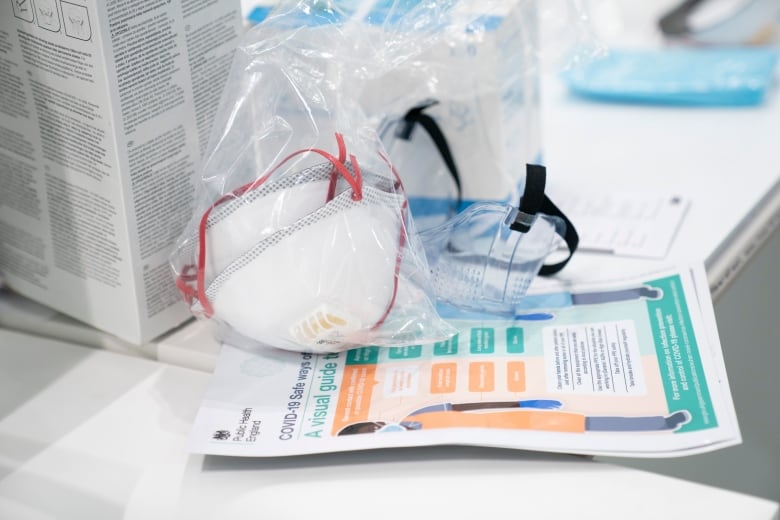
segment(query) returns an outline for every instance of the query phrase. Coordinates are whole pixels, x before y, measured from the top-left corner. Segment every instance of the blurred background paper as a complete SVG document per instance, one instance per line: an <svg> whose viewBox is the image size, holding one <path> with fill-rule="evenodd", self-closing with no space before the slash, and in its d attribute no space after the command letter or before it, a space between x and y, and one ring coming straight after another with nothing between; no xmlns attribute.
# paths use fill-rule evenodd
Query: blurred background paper
<svg viewBox="0 0 780 520"><path fill-rule="evenodd" d="M683 220L690 203L688 199L676 194L602 190L598 191L585 189L563 189L555 195L570 217L576 224L580 239L579 250L626 256L657 259L665 257Z"/></svg>

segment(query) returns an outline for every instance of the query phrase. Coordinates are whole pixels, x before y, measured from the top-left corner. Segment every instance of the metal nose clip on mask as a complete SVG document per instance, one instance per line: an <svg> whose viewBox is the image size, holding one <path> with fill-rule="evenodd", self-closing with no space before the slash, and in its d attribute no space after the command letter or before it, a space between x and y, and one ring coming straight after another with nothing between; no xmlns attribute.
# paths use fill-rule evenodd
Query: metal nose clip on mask
<svg viewBox="0 0 780 520"><path fill-rule="evenodd" d="M197 248L197 264L179 275L178 286L197 314L216 319L244 337L268 345L290 350L320 352L337 351L371 341L371 331L381 326L398 299L415 293L399 272L407 239L404 222L405 199L399 189L399 181L362 171L354 155L347 160L343 138L338 134L339 158L317 149L302 150L286 158L274 170L299 153L314 152L328 160L299 172L271 178L273 171L219 199L202 215L197 237L190 242Z"/></svg>
<svg viewBox="0 0 780 520"><path fill-rule="evenodd" d="M476 202L443 224L420 233L431 269L434 292L440 301L463 310L513 316L517 305L526 293L531 282L537 274L550 275L562 270L577 248L578 236L571 222L545 195L546 171L542 166L528 164L524 193L519 207L495 202ZM569 253L565 260L546 266L543 262L557 246L558 235L567 243Z"/></svg>

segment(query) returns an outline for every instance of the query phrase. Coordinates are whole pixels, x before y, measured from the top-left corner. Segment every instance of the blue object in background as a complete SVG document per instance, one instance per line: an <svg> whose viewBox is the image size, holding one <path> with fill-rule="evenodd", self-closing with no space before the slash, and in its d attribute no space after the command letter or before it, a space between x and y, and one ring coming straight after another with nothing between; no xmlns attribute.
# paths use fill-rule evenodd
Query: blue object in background
<svg viewBox="0 0 780 520"><path fill-rule="evenodd" d="M732 47L726 48L678 48L658 50L613 50L606 56L567 72L563 77L571 92L588 98L606 101L660 104L683 106L747 106L761 103L773 81L778 55L776 49L765 47Z"/></svg>
<svg viewBox="0 0 780 520"><path fill-rule="evenodd" d="M271 6L259 5L256 6L247 14L246 19L250 24L255 25L260 23L267 18L268 14L271 12L272 8Z"/></svg>
<svg viewBox="0 0 780 520"><path fill-rule="evenodd" d="M343 16L341 11L328 4L315 5L313 9L299 9L296 5L297 16L292 16L293 10L286 11L283 20L276 22L279 24L292 22L291 27L302 27L300 26L314 27L339 23L343 22ZM253 26L257 25L266 20L274 8L274 6L264 5L257 5L246 15L246 19L249 24Z"/></svg>

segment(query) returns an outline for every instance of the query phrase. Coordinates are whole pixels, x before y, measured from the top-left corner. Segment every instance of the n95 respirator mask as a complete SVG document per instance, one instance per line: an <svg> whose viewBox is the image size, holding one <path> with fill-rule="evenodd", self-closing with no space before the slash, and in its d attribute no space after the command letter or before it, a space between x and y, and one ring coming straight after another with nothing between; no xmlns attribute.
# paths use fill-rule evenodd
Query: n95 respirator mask
<svg viewBox="0 0 780 520"><path fill-rule="evenodd" d="M197 252L197 261L179 275L179 287L190 301L194 314L214 319L235 335L266 345L296 351L333 352L361 345L411 342L432 333L435 337L450 336L447 325L439 319L425 289L424 268L415 265L422 257L409 248L405 197L396 177L375 174L360 166L353 155L347 161L343 139L338 135L339 157L311 148L292 155L310 152L326 158L322 163L274 177L272 172L222 197L202 214L197 234L188 241Z"/></svg>

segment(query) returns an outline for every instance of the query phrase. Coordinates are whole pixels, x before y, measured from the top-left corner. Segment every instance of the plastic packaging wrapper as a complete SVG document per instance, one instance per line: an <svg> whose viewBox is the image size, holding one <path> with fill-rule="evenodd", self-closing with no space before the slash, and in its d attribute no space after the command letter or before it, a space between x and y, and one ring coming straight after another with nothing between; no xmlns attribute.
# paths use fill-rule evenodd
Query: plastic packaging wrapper
<svg viewBox="0 0 780 520"><path fill-rule="evenodd" d="M435 294L440 301L454 308L446 314L457 317L461 311L503 315L511 318L518 314L518 308L536 274L554 274L562 270L577 249L579 238L573 224L545 195L546 168L536 165L528 165L524 192L518 207L508 204L488 201L475 203L444 223L421 232L431 269ZM565 242L569 255L553 264L546 263L561 241Z"/></svg>
<svg viewBox="0 0 780 520"><path fill-rule="evenodd" d="M536 1L520 0L511 2L459 2L476 11L455 10L447 15L452 20L436 41L413 58L403 61L383 75L368 83L360 99L370 117L382 118L377 125L384 144L405 185L417 227L422 230L440 223L475 201L515 201L521 193L525 163L541 161L538 46Z"/></svg>
<svg viewBox="0 0 780 520"><path fill-rule="evenodd" d="M502 1L440 0L360 2L304 1L283 2L247 34L237 51L204 161L196 210L171 259L179 289L197 317L216 321L221 337L241 346L261 345L299 351L332 352L363 345L395 346L443 340L456 333L437 313L427 257L412 220L404 184L438 176L436 167L415 168L409 152L389 154L381 135L421 103L443 109L444 127L461 163L465 187L471 179L492 177L501 181L494 191L474 193L474 199L515 199L526 159L538 153L538 107L532 42L536 25L531 0ZM488 131L483 148L474 139ZM435 158L435 149L423 153Z"/></svg>
<svg viewBox="0 0 780 520"><path fill-rule="evenodd" d="M395 64L391 70L366 84L360 99L368 115L377 120L377 127L390 157L400 174L410 199L410 207L418 229L423 230L440 224L475 201L513 203L523 191L524 164L540 162L543 154L541 134L540 79L546 69L567 69L588 61L603 50L590 32L585 8L577 2L566 0L516 0L503 2L487 1L440 2L451 7L446 13L447 24L427 46L414 55ZM392 9L376 9L367 19L383 21L383 31L416 38L429 28L424 22L410 30L397 20L419 20L421 2L391 2ZM540 34L542 23L554 27L547 35ZM547 48L544 53L540 43L543 39Z"/></svg>
<svg viewBox="0 0 780 520"><path fill-rule="evenodd" d="M171 258L178 286L196 316L216 321L220 336L245 347L260 345L300 351L331 352L368 344L398 345L449 338L455 331L436 314L424 252L410 221L406 196L369 120L354 102L357 90L373 67L374 40L366 32L364 22L350 22L346 13L334 9L312 14L313 4L300 3L283 6L246 37L236 56L202 170L202 181L195 213Z"/></svg>
<svg viewBox="0 0 780 520"><path fill-rule="evenodd" d="M525 234L512 231L510 225L517 209L505 204L493 202L479 202L472 205L457 216L441 225L423 232L423 239L430 252L429 258L433 268L434 291L441 300L462 309L499 314L514 315L516 306L524 296L531 282L538 272L544 260L554 249L556 237L556 227L561 228L562 222L554 217L539 215L531 230Z"/></svg>
<svg viewBox="0 0 780 520"><path fill-rule="evenodd" d="M293 350L327 352L367 344L400 344L427 338L443 338L453 333L436 313L428 292L426 264L407 216L406 199L389 166L375 150L378 160L361 161L349 151L342 135L335 134L333 154L321 149L307 148L291 154L255 180L231 190L206 208L200 217L197 230L184 240L176 256L180 266L178 283L197 315L215 319L230 330L229 338Z"/></svg>

